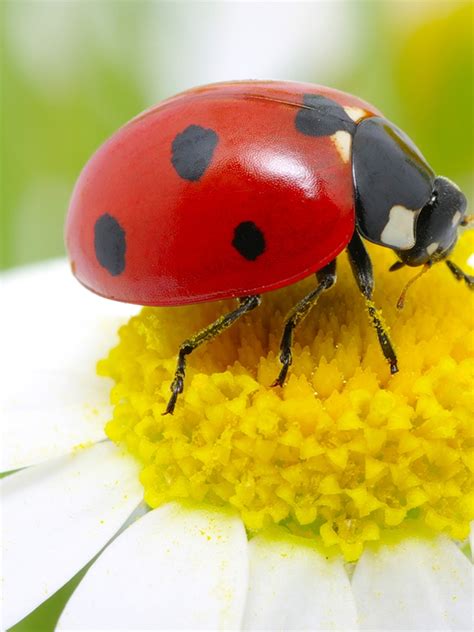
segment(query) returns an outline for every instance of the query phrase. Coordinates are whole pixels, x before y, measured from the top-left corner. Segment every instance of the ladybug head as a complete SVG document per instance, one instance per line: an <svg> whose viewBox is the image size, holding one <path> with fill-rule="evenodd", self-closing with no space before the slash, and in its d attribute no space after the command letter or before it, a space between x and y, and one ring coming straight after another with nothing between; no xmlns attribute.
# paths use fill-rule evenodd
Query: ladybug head
<svg viewBox="0 0 474 632"><path fill-rule="evenodd" d="M415 234L416 238L415 245L409 249L399 249L395 251L402 262L409 266L419 266L427 263L431 264L446 259L453 249L457 241L459 225L463 223L465 216L467 205L466 197L454 183L443 177L437 177L434 181L433 191L430 200L420 211L415 226Z"/></svg>
<svg viewBox="0 0 474 632"><path fill-rule="evenodd" d="M353 179L356 205L357 229L365 238L377 244L394 249L400 260L399 265L419 266L426 264L430 265L447 257L456 244L458 226L464 223L466 208L466 198L456 185L445 177L436 177L428 163L416 146L406 134L390 122L380 117L372 117L364 120L358 125L354 136L353 151Z"/></svg>

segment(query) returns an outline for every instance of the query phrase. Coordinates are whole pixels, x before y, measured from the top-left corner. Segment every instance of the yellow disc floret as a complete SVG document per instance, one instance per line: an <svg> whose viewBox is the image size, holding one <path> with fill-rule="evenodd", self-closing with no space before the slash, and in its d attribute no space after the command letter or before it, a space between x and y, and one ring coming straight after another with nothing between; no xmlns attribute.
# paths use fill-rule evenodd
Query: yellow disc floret
<svg viewBox="0 0 474 632"><path fill-rule="evenodd" d="M292 367L284 388L270 388L279 371L279 343L284 315L315 283L314 277L282 290L263 295L262 306L189 357L185 389L173 415L164 415L180 342L234 306L233 301L176 308L145 308L119 331L120 342L98 366L99 373L116 381L111 396L115 414L105 429L112 440L126 446L143 464L141 478L147 503L153 508L176 498L236 507L250 533L277 523L300 535L321 538L323 545L340 549L348 561L358 559L366 542L416 526L436 532L445 532L457 539L465 538L474 515L473 487L474 381L473 295L462 282L457 282L444 264L437 264L411 289L402 312L395 308L400 291L415 270L387 271L394 254L378 246L371 249L377 285L374 300L381 307L398 355L400 372L391 376L344 255L338 259L338 285L324 296L295 334ZM468 255L474 250L474 234L465 233L452 259L465 268Z"/></svg>

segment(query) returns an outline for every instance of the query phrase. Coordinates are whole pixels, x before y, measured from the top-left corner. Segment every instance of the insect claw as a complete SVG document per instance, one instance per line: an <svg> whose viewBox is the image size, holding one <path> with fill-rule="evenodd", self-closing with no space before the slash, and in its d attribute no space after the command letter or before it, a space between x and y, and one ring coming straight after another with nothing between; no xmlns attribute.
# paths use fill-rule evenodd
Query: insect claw
<svg viewBox="0 0 474 632"><path fill-rule="evenodd" d="M172 394L167 405L166 410L161 415L173 414L177 400L179 394L182 393L184 384L183 379L179 376L172 382L171 388Z"/></svg>
<svg viewBox="0 0 474 632"><path fill-rule="evenodd" d="M389 267L389 271L391 272L396 271L400 269L406 265L401 261L396 261Z"/></svg>
<svg viewBox="0 0 474 632"><path fill-rule="evenodd" d="M474 214L472 214L464 217L462 221L460 222L460 226L465 227L469 226L470 225L474 222Z"/></svg>
<svg viewBox="0 0 474 632"><path fill-rule="evenodd" d="M278 376L275 380L271 385L271 387L275 387L280 386L281 388L284 384L288 371L291 362L287 363L285 362L282 367Z"/></svg>
<svg viewBox="0 0 474 632"><path fill-rule="evenodd" d="M167 414L173 415L176 402L176 397L173 395L170 399L167 406L166 410L162 413L162 416L169 415Z"/></svg>

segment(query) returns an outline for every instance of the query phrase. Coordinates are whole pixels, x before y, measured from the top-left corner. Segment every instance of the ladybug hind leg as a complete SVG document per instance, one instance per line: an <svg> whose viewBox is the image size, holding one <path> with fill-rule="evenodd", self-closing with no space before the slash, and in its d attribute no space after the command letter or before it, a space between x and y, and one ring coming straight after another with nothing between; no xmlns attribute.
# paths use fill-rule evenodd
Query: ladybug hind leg
<svg viewBox="0 0 474 632"><path fill-rule="evenodd" d="M239 307L232 311L220 317L213 323L198 332L193 336L182 343L179 350L177 364L174 379L170 387L172 395L169 400L166 410L163 414L173 414L178 396L183 392L186 364L186 356L202 344L216 337L242 316L260 305L261 299L259 295L246 296L248 297L239 298Z"/></svg>
<svg viewBox="0 0 474 632"><path fill-rule="evenodd" d="M374 284L372 263L365 247L356 230L347 248L351 268L359 288L365 299L368 312L377 334L380 346L384 355L390 366L391 375L398 372L398 367L397 358L388 334L377 309L372 300ZM392 266L392 269L396 269L400 266Z"/></svg>
<svg viewBox="0 0 474 632"><path fill-rule="evenodd" d="M282 337L280 345L280 360L282 367L278 376L271 386L282 386L286 378L292 359L291 347L293 338L293 332L297 325L304 320L323 292L328 290L336 283L336 260L334 260L316 273L316 277L319 282L318 286L297 303L288 314L286 318Z"/></svg>

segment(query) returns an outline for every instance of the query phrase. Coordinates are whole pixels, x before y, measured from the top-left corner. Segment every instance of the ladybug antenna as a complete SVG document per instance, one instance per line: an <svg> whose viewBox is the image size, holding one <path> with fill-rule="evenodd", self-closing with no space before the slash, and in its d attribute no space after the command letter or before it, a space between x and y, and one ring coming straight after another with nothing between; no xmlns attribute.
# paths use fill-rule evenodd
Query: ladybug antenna
<svg viewBox="0 0 474 632"><path fill-rule="evenodd" d="M472 214L464 217L460 223L460 226L466 227L467 226L474 223L474 214Z"/></svg>
<svg viewBox="0 0 474 632"><path fill-rule="evenodd" d="M403 289L397 302L397 309L403 309L405 302L406 295L409 288L423 275L430 269L432 263L426 262L423 266L421 270L411 279L408 281Z"/></svg>

